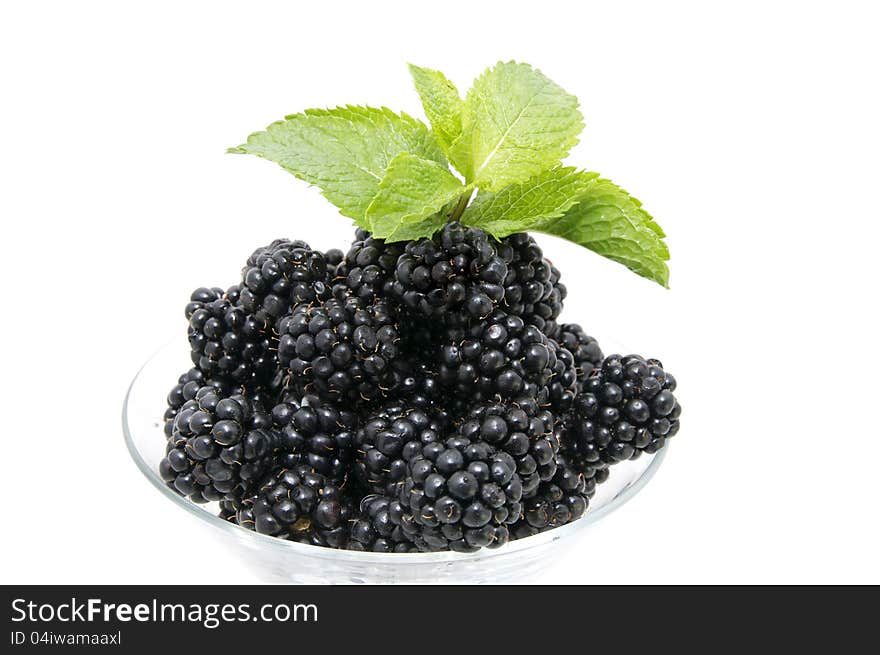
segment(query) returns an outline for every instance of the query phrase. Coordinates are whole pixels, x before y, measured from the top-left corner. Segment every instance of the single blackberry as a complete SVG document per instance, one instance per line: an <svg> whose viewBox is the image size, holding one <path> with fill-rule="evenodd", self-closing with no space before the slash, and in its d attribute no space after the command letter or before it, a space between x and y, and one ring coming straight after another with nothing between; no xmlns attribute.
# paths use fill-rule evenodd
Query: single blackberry
<svg viewBox="0 0 880 655"><path fill-rule="evenodd" d="M595 368L600 365L603 359L603 354L596 339L587 334L579 324L564 324L560 326L558 337L555 339L560 345L572 353L576 370L579 388Z"/></svg>
<svg viewBox="0 0 880 655"><path fill-rule="evenodd" d="M368 495L361 500L359 516L352 522L350 530L350 541L345 548L352 550L374 552L395 553L418 552L417 548L406 536L400 526L395 525L391 519L389 508L394 499L385 496L377 495Z"/></svg>
<svg viewBox="0 0 880 655"><path fill-rule="evenodd" d="M558 335L558 327L556 321L562 310L567 291L565 285L560 282L560 272L545 256L533 237L526 233L516 233L502 239L499 251L509 260L508 273L503 282L505 296L501 307L508 313L523 317L526 322L539 328L552 339Z"/></svg>
<svg viewBox="0 0 880 655"><path fill-rule="evenodd" d="M467 227L453 221L432 237L406 243L404 253L398 258L390 291L413 314L427 317L444 319L453 318L460 314L477 319L486 318L501 302L504 295L503 282L508 274L507 262L497 254L496 241L479 228Z"/></svg>
<svg viewBox="0 0 880 655"><path fill-rule="evenodd" d="M241 307L235 304L227 293L220 294L220 289L200 288L193 292L186 310L186 316L189 321L188 335L193 363L208 377L224 378L242 384L261 384L270 378L275 368L274 358L269 349L269 339L270 327L264 318L249 314Z"/></svg>
<svg viewBox="0 0 880 655"><path fill-rule="evenodd" d="M673 393L676 387L675 377L665 372L657 359L645 359L637 355L609 355L584 382L582 392L577 396L570 428L573 436L574 453L589 465L611 464L633 458L644 452L653 453L664 447L666 440L678 433L681 408Z"/></svg>
<svg viewBox="0 0 880 655"><path fill-rule="evenodd" d="M184 401L173 421L171 435L167 443L165 456L158 466L162 479L180 494L198 502L238 499L258 482L268 469L277 443L277 435L271 431L271 419L259 403L240 393L230 395L208 384L198 389L191 399Z"/></svg>
<svg viewBox="0 0 880 655"><path fill-rule="evenodd" d="M575 380L573 365L571 355L549 340L537 327L526 324L523 318L496 311L484 321L477 322L465 330L458 329L450 330L446 342L440 349L438 377L441 383L456 394L477 401L495 398L514 398L527 395L537 399L541 405L550 401L550 384L556 385L554 395L561 397L566 390L572 390Z"/></svg>
<svg viewBox="0 0 880 655"><path fill-rule="evenodd" d="M185 402L193 399L200 388L207 385L215 388L221 392L228 391L229 383L219 379L207 379L202 371L195 366L188 371L180 376L176 385L172 388L167 397L167 407L163 417L164 423L164 430L166 438L171 437L174 419Z"/></svg>
<svg viewBox="0 0 880 655"><path fill-rule="evenodd" d="M595 493L598 479L594 476L588 477L577 468L562 452L556 456L556 470L552 479L541 483L535 493L529 498L523 501L523 516L510 530L512 538L516 539L534 535L547 530L564 525L582 517L589 506L589 500Z"/></svg>
<svg viewBox="0 0 880 655"><path fill-rule="evenodd" d="M371 304L378 298L387 296L398 260L404 249L404 243L393 243L387 244L381 239L375 239L366 230L358 228L355 235L355 240L336 269L332 284L334 297L341 298L351 295Z"/></svg>
<svg viewBox="0 0 880 655"><path fill-rule="evenodd" d="M306 396L299 403L288 397L272 408L273 427L278 433L279 442L278 448L282 453L295 455L297 460L289 460L307 464L318 473L336 481L344 479L352 457L353 443L358 419L355 413L342 409L331 403L321 402L317 396Z"/></svg>
<svg viewBox="0 0 880 655"><path fill-rule="evenodd" d="M516 463L516 471L521 480L523 496L527 497L536 491L540 483L551 480L556 472L556 458L560 448L559 434L556 417L549 410L541 409L533 398L524 397L510 401L491 402L476 404L458 428L457 434L471 441L482 441L512 456Z"/></svg>
<svg viewBox="0 0 880 655"><path fill-rule="evenodd" d="M422 551L447 550L470 552L483 547L499 547L509 540L508 526L518 520L521 514L522 483L516 472L516 463L509 454L495 449L487 443L454 436L443 442L431 442L412 449L407 462L407 476L399 489L398 500L389 504L389 513L394 524L400 526L408 538Z"/></svg>
<svg viewBox="0 0 880 655"><path fill-rule="evenodd" d="M299 542L341 549L348 541L349 523L354 515L354 505L351 499L345 495L341 487L307 465L303 464L290 469L283 468L272 471L256 491L243 499L237 514L237 524L260 533Z"/></svg>
<svg viewBox="0 0 880 655"><path fill-rule="evenodd" d="M448 418L439 410L429 407L421 407L401 401L392 401L365 418L355 437L355 458L353 469L356 479L374 494L396 494L407 475L407 456L422 446L440 441L445 437L448 429Z"/></svg>
<svg viewBox="0 0 880 655"><path fill-rule="evenodd" d="M301 303L310 303L329 296L327 263L323 253L311 249L306 242L277 239L267 246L259 248L249 257L243 270L239 303L249 313L264 319L270 324L288 312L293 307Z"/></svg>
<svg viewBox="0 0 880 655"><path fill-rule="evenodd" d="M382 396L399 383L399 373L394 364L400 354L397 318L389 304L383 301L364 307L356 299L350 298L343 302L332 298L319 305L302 305L278 322L279 339L277 357L281 366L289 370L291 384L305 395L313 393L327 400L371 400Z"/></svg>

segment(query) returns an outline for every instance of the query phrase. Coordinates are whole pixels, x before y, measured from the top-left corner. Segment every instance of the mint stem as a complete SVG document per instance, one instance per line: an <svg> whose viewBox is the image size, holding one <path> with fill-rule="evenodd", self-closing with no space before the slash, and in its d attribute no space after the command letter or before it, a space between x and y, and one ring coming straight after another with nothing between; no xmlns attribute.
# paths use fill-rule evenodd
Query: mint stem
<svg viewBox="0 0 880 655"><path fill-rule="evenodd" d="M472 192L469 190L460 197L456 205L448 218L448 222L453 222L458 220L466 208L470 199Z"/></svg>

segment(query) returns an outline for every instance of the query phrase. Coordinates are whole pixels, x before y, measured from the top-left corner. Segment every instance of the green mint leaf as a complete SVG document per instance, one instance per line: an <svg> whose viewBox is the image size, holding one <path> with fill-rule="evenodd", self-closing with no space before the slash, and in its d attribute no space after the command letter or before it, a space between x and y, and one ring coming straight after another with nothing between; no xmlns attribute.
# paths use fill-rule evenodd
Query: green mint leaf
<svg viewBox="0 0 880 655"><path fill-rule="evenodd" d="M594 175L578 199L578 203L573 206L561 217L541 226L535 230L565 238L623 265L637 274L668 287L669 272L666 262L669 258L669 251L663 239L665 235L662 229L642 207L640 202L609 180L599 178Z"/></svg>
<svg viewBox="0 0 880 655"><path fill-rule="evenodd" d="M496 192L509 185L522 182L559 163L577 142L583 123L577 100L530 65L511 62L501 62L478 77L467 94L462 111L462 134L449 149L449 159L467 180L490 192Z"/></svg>
<svg viewBox="0 0 880 655"><path fill-rule="evenodd" d="M446 218L441 210L449 203L458 198L468 190L446 167L435 162L407 153L401 153L391 161L381 182L377 193L365 213L372 235L390 242L414 239L430 235L445 224Z"/></svg>
<svg viewBox="0 0 880 655"><path fill-rule="evenodd" d="M409 69L414 81L416 89L420 96L424 111L431 124L435 137L442 148L448 153L451 144L461 135L461 118L463 102L457 89L453 83L446 78L442 72L420 67L410 64Z"/></svg>
<svg viewBox="0 0 880 655"><path fill-rule="evenodd" d="M516 232L537 231L552 221L561 217L578 202L580 196L598 174L579 171L571 167L555 167L524 182L508 186L496 194L481 191L463 213L461 219L462 223L482 228L499 239Z"/></svg>
<svg viewBox="0 0 880 655"><path fill-rule="evenodd" d="M386 108L346 106L332 109L314 109L289 116L249 136L246 143L228 151L256 155L277 163L298 178L319 187L326 198L361 227L369 228L365 217L366 209L378 191L379 185L391 160L403 151L445 165L445 157L429 129L422 122L403 113L397 114Z"/></svg>

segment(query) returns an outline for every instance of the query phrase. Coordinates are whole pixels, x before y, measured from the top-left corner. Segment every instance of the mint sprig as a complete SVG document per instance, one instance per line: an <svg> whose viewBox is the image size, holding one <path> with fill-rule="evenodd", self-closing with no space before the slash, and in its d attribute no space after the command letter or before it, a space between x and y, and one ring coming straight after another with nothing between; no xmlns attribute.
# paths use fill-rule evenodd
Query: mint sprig
<svg viewBox="0 0 880 655"><path fill-rule="evenodd" d="M297 177L320 188L325 197L355 223L387 241L413 240L431 235L450 219L481 228L498 239L520 231L535 231L560 236L630 268L638 274L668 287L668 253L663 231L633 196L597 174L561 165L584 127L577 100L529 64L500 62L479 76L463 98L442 72L410 65L410 71L431 127L410 116L383 108L353 106L308 110L287 117L248 137L247 142L228 151L251 154L276 162Z"/></svg>

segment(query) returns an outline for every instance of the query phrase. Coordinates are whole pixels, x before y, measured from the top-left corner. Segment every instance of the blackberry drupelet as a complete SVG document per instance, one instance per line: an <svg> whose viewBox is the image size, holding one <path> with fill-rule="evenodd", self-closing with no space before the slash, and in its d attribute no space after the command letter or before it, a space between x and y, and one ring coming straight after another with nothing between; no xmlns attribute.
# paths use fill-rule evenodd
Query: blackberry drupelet
<svg viewBox="0 0 880 655"><path fill-rule="evenodd" d="M336 299L330 299L319 305L302 305L278 322L279 337L277 356L280 365L289 371L291 384L304 395L315 394L326 400L372 400L382 396L399 381L395 363L400 354L397 318L390 305L382 300L366 307L352 297L343 302Z"/></svg>
<svg viewBox="0 0 880 655"><path fill-rule="evenodd" d="M290 469L284 468L274 470L264 480L257 490L243 499L237 514L237 524L260 533L303 543L342 549L348 541L349 524L354 515L354 504L340 486L319 473L307 465L303 464Z"/></svg>
<svg viewBox="0 0 880 655"><path fill-rule="evenodd" d="M389 497L378 495L368 495L361 499L359 516L352 522L350 530L350 540L345 547L350 550L390 553L418 552L417 548L406 536L401 528L395 525L391 519L389 507L393 500Z"/></svg>
<svg viewBox="0 0 880 655"><path fill-rule="evenodd" d="M193 363L209 378L224 378L237 383L259 385L267 382L274 372L275 366L274 358L269 348L270 327L264 318L249 314L241 307L235 304L228 293L220 293L219 289L200 288L193 292L186 310L186 316L189 321L188 335Z"/></svg>
<svg viewBox="0 0 880 655"><path fill-rule="evenodd" d="M537 327L526 324L523 318L506 314L499 310L483 321L476 322L467 329L449 330L446 342L440 349L438 376L441 384L459 396L477 401L495 398L514 398L527 395L537 399L542 404L550 401L550 383L556 384L555 395L560 396L575 384L574 369L566 371L566 366L574 365L570 356L559 358L561 349L555 346Z"/></svg>
<svg viewBox="0 0 880 655"><path fill-rule="evenodd" d="M374 494L397 494L407 474L407 456L424 445L441 441L446 435L448 428L448 419L442 411L429 406L421 407L402 401L393 401L365 418L355 437L355 458L352 470L357 480Z"/></svg>
<svg viewBox="0 0 880 655"><path fill-rule="evenodd" d="M645 359L637 355L610 355L584 382L582 392L577 396L570 428L574 439L574 452L587 464L595 466L633 459L643 452L653 453L664 447L666 440L678 433L681 408L673 393L677 386L674 377L664 371L661 363L655 359Z"/></svg>
<svg viewBox="0 0 880 655"><path fill-rule="evenodd" d="M603 354L596 339L588 335L579 324L562 324L556 339L559 344L572 353L576 369L579 388L595 368L600 365L603 359Z"/></svg>
<svg viewBox="0 0 880 655"><path fill-rule="evenodd" d="M198 389L192 398L183 403L173 421L171 437L167 441L166 454L158 467L163 480L180 494L198 502L225 500L235 501L250 490L268 470L277 444L277 435L271 431L271 419L261 405L242 393L227 394L213 386L207 385Z"/></svg>
<svg viewBox="0 0 880 655"><path fill-rule="evenodd" d="M489 315L502 301L504 294L503 282L508 274L507 262L499 256L496 248L497 242L479 228L466 227L457 222L448 223L433 237L407 242L404 253L398 258L390 291L411 313L419 316L443 319L454 318L460 314L477 320Z"/></svg>
<svg viewBox="0 0 880 655"><path fill-rule="evenodd" d="M381 239L375 239L365 229L357 228L355 236L355 240L337 268L332 283L333 295L339 299L351 295L371 304L378 298L387 296L397 264L397 260L403 252L404 243L393 243L387 244Z"/></svg>
<svg viewBox="0 0 880 655"><path fill-rule="evenodd" d="M239 303L248 313L256 315L270 324L301 303L308 303L325 298L329 295L328 267L323 253L311 249L306 242L277 239L267 246L259 248L249 257L243 270Z"/></svg>
<svg viewBox="0 0 880 655"><path fill-rule="evenodd" d="M454 436L445 441L424 444L408 453L407 476L400 488L397 501L388 505L391 519L421 551L448 550L471 552L482 547L499 547L509 540L508 525L517 521L521 514L522 483L516 472L516 462L509 454L495 449L487 443Z"/></svg>
<svg viewBox="0 0 880 655"><path fill-rule="evenodd" d="M560 448L559 431L556 418L550 411L540 408L533 398L524 397L513 400L481 403L473 407L458 429L457 434L473 442L482 441L512 456L516 463L516 471L521 480L523 496L528 497L536 491L540 483L551 480L556 472L556 458Z"/></svg>
<svg viewBox="0 0 880 655"><path fill-rule="evenodd" d="M555 321L560 315L567 292L565 285L560 282L560 272L545 258L541 249L533 238L526 233L515 233L502 240L500 249L509 260L508 273L503 283L504 289L504 301L501 307L508 313L524 317L527 323L537 326L551 338L556 338L558 334L558 326Z"/></svg>
<svg viewBox="0 0 880 655"><path fill-rule="evenodd" d="M296 461L307 464L317 472L331 480L338 481L345 479L352 457L353 445L358 418L356 414L331 403L323 402L316 396L307 396L295 404L289 397L272 409L273 429L278 432L278 448L284 455L291 454L297 457Z"/></svg>

